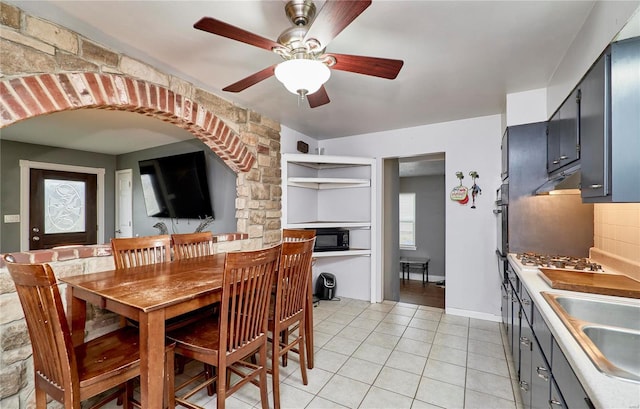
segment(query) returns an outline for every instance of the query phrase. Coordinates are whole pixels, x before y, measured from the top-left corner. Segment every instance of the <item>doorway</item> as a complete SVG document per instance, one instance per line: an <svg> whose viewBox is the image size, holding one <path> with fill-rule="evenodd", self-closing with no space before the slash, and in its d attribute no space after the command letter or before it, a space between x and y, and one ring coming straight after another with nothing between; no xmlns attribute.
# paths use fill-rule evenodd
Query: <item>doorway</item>
<svg viewBox="0 0 640 409"><path fill-rule="evenodd" d="M45 243L39 248L48 248L65 244L80 244L79 240L100 244L104 243L104 169L32 161L20 160L20 247L21 251L27 251L34 248L31 243ZM49 180L53 181L52 187L57 188L62 195L53 195L50 202L54 210L67 200L62 220L64 223L51 227L54 235L63 234L51 242L43 237L42 232L46 237L47 227L42 226L31 226L32 170L38 170L34 177L40 178L42 182ZM68 223L72 218L68 217L69 212L73 212L71 204L77 195L69 193L74 191L75 182L82 184L86 183L85 200L90 195L88 210L89 216L83 214L84 226L72 225L71 231L60 232L70 228ZM69 237L76 234L85 234L85 238ZM41 211L45 210L43 197ZM66 181L60 184L55 181ZM44 183L40 186L44 189ZM34 236L39 238L34 240Z"/></svg>
<svg viewBox="0 0 640 409"><path fill-rule="evenodd" d="M391 246L384 245L386 264L385 273L392 276L384 278L385 284L397 281L391 286L397 286L397 301L426 306L445 308L446 281L445 276L445 206L446 202L445 171L445 153L434 153L419 156L385 160L385 172L387 172L387 161L395 161L397 165L397 177L384 178L385 184L396 184L395 188L384 186L385 195L394 196L386 199L386 203L395 201L396 205L389 210L385 209L385 225L399 232L394 235L385 233L385 241L389 238L398 237ZM412 264L403 281L399 258L428 261L428 274L424 274L424 263ZM399 196L403 196L402 204Z"/></svg>

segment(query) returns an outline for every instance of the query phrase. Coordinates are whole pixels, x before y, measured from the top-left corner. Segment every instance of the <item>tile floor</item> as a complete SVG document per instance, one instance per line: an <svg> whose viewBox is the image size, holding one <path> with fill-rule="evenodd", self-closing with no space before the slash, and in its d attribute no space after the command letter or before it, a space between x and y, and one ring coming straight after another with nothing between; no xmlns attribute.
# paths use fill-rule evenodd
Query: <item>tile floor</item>
<svg viewBox="0 0 640 409"><path fill-rule="evenodd" d="M391 302L377 304L356 300L343 299L339 301L322 301L314 310L315 368L308 371L309 384L303 386L296 355L290 355L290 364L281 370L281 403L284 408L520 408L519 393L511 376L513 365L509 354L505 354L501 325L495 322L448 315L438 308ZM226 400L228 408L259 408L259 390L253 387L245 387ZM215 399L202 392L192 399L204 408L215 408ZM201 364L190 363L185 372L198 371Z"/></svg>

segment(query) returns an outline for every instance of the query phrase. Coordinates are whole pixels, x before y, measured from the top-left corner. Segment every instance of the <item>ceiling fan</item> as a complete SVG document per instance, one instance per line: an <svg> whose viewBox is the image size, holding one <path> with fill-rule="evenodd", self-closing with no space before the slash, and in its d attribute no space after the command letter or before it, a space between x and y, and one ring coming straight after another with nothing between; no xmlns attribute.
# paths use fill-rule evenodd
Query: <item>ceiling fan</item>
<svg viewBox="0 0 640 409"><path fill-rule="evenodd" d="M327 0L316 16L316 7L312 0L291 0L285 4L285 13L293 25L282 32L276 42L210 17L205 17L194 24L194 28L271 51L281 56L285 61L268 67L224 88L223 91L240 92L274 75L291 92L298 95L301 99L306 97L311 109L331 102L323 84L330 78L330 69L339 70L389 79L396 78L404 62L399 60L325 52L326 45L334 38L367 8L372 4L371 0L352 1L342 0Z"/></svg>

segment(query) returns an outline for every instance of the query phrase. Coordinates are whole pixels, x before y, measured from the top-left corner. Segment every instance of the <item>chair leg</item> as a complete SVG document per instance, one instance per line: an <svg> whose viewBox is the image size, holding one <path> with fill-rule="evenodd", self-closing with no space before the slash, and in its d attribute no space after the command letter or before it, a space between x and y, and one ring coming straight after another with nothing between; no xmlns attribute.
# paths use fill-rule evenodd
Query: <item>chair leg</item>
<svg viewBox="0 0 640 409"><path fill-rule="evenodd" d="M306 340L305 321L303 315L303 319L299 323L298 335L298 339L297 341L298 345L299 357L299 361L303 383L304 385L308 385L307 372L307 368L305 360L306 353L305 348L306 344Z"/></svg>
<svg viewBox="0 0 640 409"><path fill-rule="evenodd" d="M280 351L280 344L277 339L279 337L273 336L272 349L272 370L271 368L272 376L272 387L274 406L275 409L280 409L279 371ZM284 360L284 355L282 357Z"/></svg>
<svg viewBox="0 0 640 409"><path fill-rule="evenodd" d="M123 394L122 394L118 397L118 401L122 399L123 399L122 405L124 409L129 409L133 408L131 403L133 398L134 384L132 380L130 380L125 383L125 389Z"/></svg>
<svg viewBox="0 0 640 409"><path fill-rule="evenodd" d="M227 370L226 366L222 365L217 368L218 373L217 386L217 398L216 396L217 404L217 409L224 409L225 407L226 394L227 382L227 376L229 371Z"/></svg>
<svg viewBox="0 0 640 409"><path fill-rule="evenodd" d="M216 369L212 365L206 364L202 364L204 365L205 379L212 379L216 374ZM213 396L215 393L215 386L216 382L207 385L207 392L208 396Z"/></svg>
<svg viewBox="0 0 640 409"><path fill-rule="evenodd" d="M35 392L36 408L39 409L46 409L47 404L47 400L45 391L37 387L35 388Z"/></svg>
<svg viewBox="0 0 640 409"><path fill-rule="evenodd" d="M259 378L260 376L259 386L260 384L261 405L262 409L268 409L269 407L268 395L267 384L268 381L267 376L267 348L266 337L265 342L261 348L259 353L260 357L260 364L261 368ZM274 394L274 404L276 409L279 409L279 395L278 396L278 403L275 405L275 391ZM278 360L276 357L275 361L277 364Z"/></svg>

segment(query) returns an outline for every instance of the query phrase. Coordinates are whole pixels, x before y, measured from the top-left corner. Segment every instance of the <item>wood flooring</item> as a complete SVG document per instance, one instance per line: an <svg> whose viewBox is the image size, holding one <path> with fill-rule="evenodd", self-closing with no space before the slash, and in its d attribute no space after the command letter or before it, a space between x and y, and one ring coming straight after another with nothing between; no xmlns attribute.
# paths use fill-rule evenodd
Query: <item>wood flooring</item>
<svg viewBox="0 0 640 409"><path fill-rule="evenodd" d="M435 285L435 283L429 283L424 286L420 280L404 280L400 279L400 302L433 307L444 309L445 303L445 288Z"/></svg>

